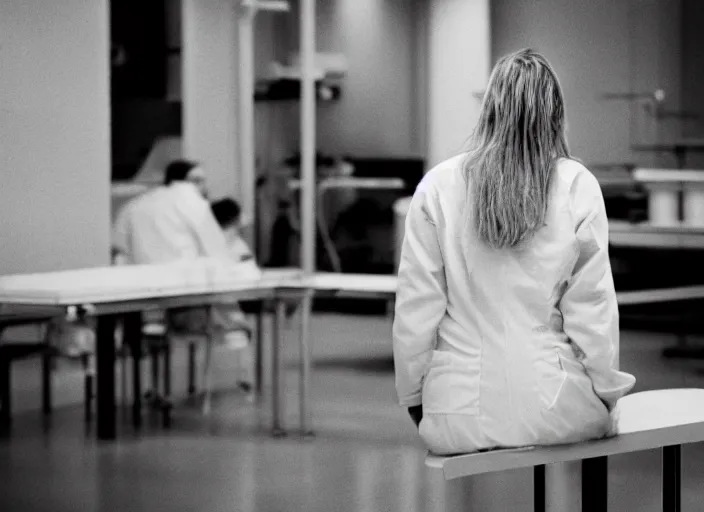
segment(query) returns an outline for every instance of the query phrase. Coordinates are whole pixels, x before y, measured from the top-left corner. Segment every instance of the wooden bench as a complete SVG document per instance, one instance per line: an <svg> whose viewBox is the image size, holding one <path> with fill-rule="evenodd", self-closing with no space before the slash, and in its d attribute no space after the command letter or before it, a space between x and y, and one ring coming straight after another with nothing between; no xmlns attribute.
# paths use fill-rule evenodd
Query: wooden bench
<svg viewBox="0 0 704 512"><path fill-rule="evenodd" d="M447 457L429 455L426 459L426 465L434 472L439 472L445 480L459 479L487 473L530 467L534 467L534 511L545 512L546 504L545 473L546 465L572 461L582 461L582 512L591 511L605 512L607 508L607 473L609 456L653 449L662 449L662 506L664 512L679 512L681 508L681 445L704 441L704 389L671 389L635 393L620 400L617 407L618 435L610 438L569 445L534 447L491 451Z"/></svg>

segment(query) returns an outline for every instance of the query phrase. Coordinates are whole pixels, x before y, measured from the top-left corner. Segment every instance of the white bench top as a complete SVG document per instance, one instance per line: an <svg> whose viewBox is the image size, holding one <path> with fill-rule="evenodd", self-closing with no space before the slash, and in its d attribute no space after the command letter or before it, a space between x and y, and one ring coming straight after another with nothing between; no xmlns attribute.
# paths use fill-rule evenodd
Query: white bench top
<svg viewBox="0 0 704 512"><path fill-rule="evenodd" d="M532 447L492 451L448 457L441 457L430 455L426 458L426 465L436 470L441 470L446 480L485 473L604 456L608 456L669 446L704 441L704 389L669 389L636 393L622 398L617 404L618 435L611 438L567 445Z"/></svg>

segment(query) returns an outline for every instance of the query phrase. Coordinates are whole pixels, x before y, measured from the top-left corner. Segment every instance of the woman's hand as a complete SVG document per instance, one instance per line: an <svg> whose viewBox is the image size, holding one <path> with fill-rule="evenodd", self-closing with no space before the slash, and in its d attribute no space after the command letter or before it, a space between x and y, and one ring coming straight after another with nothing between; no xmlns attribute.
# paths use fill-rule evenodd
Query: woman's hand
<svg viewBox="0 0 704 512"><path fill-rule="evenodd" d="M413 406L408 408L408 412L412 420L418 429L423 416L423 409L421 404L417 406Z"/></svg>
<svg viewBox="0 0 704 512"><path fill-rule="evenodd" d="M605 436L606 438L613 437L618 435L618 425L620 417L620 410L617 403L615 408L610 412L609 423L609 427L607 432Z"/></svg>

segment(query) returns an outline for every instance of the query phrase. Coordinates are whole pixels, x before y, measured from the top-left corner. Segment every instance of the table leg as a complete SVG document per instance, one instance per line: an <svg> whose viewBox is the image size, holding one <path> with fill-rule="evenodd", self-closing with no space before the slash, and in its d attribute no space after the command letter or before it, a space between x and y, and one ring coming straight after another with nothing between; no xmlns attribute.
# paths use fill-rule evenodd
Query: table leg
<svg viewBox="0 0 704 512"><path fill-rule="evenodd" d="M164 363L163 361L164 370L163 381L164 394L162 408L162 422L164 428L169 428L171 425L171 411L172 407L171 396L171 367L172 363L171 352L172 349L170 340L167 336L163 349Z"/></svg>
<svg viewBox="0 0 704 512"><path fill-rule="evenodd" d="M133 426L137 429L141 427L142 421L142 388L141 377L143 349L142 328L142 316L140 312L135 312L124 315L123 320L123 341L129 348L132 359L133 398L132 413Z"/></svg>
<svg viewBox="0 0 704 512"><path fill-rule="evenodd" d="M52 373L52 349L47 343L47 346L42 353L42 359L41 363L42 371L42 410L44 415L49 415L52 411L52 389L51 385Z"/></svg>
<svg viewBox="0 0 704 512"><path fill-rule="evenodd" d="M188 342L188 387L187 392L189 396L193 396L196 391L196 346L194 342Z"/></svg>
<svg viewBox="0 0 704 512"><path fill-rule="evenodd" d="M115 328L116 320L115 315L102 315L97 318L97 345L96 349L97 355L97 438L103 440L114 440L116 436L116 408L115 385Z"/></svg>
<svg viewBox="0 0 704 512"><path fill-rule="evenodd" d="M663 478L663 486L662 495L663 499L662 508L663 512L681 512L681 445L668 446L663 447L663 462L662 466Z"/></svg>
<svg viewBox="0 0 704 512"><path fill-rule="evenodd" d="M261 303L259 309L256 315L256 336L254 340L255 359L254 378L255 394L257 397L261 397L263 382L263 366L264 362L263 357L263 346L264 324L264 307Z"/></svg>
<svg viewBox="0 0 704 512"><path fill-rule="evenodd" d="M81 356L81 361L84 377L84 420L87 425L92 422L92 406L94 398L93 388L94 384L93 369L93 363L90 355L86 354Z"/></svg>
<svg viewBox="0 0 704 512"><path fill-rule="evenodd" d="M300 304L300 362L301 368L300 379L300 424L302 433L304 437L311 437L313 436L310 406L310 400L312 355L310 346L311 326L312 292L307 289Z"/></svg>
<svg viewBox="0 0 704 512"><path fill-rule="evenodd" d="M281 300L276 300L273 330L273 334L271 344L272 370L272 395L273 435L278 438L287 434L283 425L283 419L284 413L281 393L282 367L282 342L285 318L286 313L285 302Z"/></svg>
<svg viewBox="0 0 704 512"><path fill-rule="evenodd" d="M608 508L608 457L604 456L582 460L582 512L606 512Z"/></svg>
<svg viewBox="0 0 704 512"><path fill-rule="evenodd" d="M9 354L0 346L0 426L9 426L11 419L11 359Z"/></svg>

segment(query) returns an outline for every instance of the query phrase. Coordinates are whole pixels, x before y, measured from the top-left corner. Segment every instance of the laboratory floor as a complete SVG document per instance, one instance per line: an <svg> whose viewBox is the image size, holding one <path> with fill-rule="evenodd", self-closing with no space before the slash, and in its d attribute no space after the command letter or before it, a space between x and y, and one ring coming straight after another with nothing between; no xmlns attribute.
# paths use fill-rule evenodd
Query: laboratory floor
<svg viewBox="0 0 704 512"><path fill-rule="evenodd" d="M142 432L134 433L126 410L122 416L119 442L98 444L83 422L81 405L60 405L80 396L80 378L64 379L57 383L57 408L48 423L33 409L38 400L39 371L35 361L22 361L14 372L16 413L11 432L0 439L0 511L16 512L119 511L240 511L433 512L439 509L441 486L423 468L424 451L405 412L395 405L389 335L390 319L377 316L316 315L313 322L313 344L316 356L313 396L316 439L303 441L294 430L284 439L272 439L268 434L269 409L266 400L251 405L242 395L228 390L232 353L222 352L217 356L215 409L210 418L204 419L196 408L184 402L176 408L172 430L162 431L156 417L148 419ZM672 336L639 332L622 333L621 365L638 377L638 390L672 387L704 387L704 362L665 360L659 355L662 348L675 341ZM648 452L610 458L610 509L619 512L646 512L659 510L660 453ZM477 500L466 510L532 510L532 481L529 469L476 478ZM683 450L683 511L704 511L704 445L691 445ZM297 420L297 348L293 331L286 346L286 393L289 398L286 423L295 428ZM185 391L185 350L177 348L174 359L174 390Z"/></svg>

